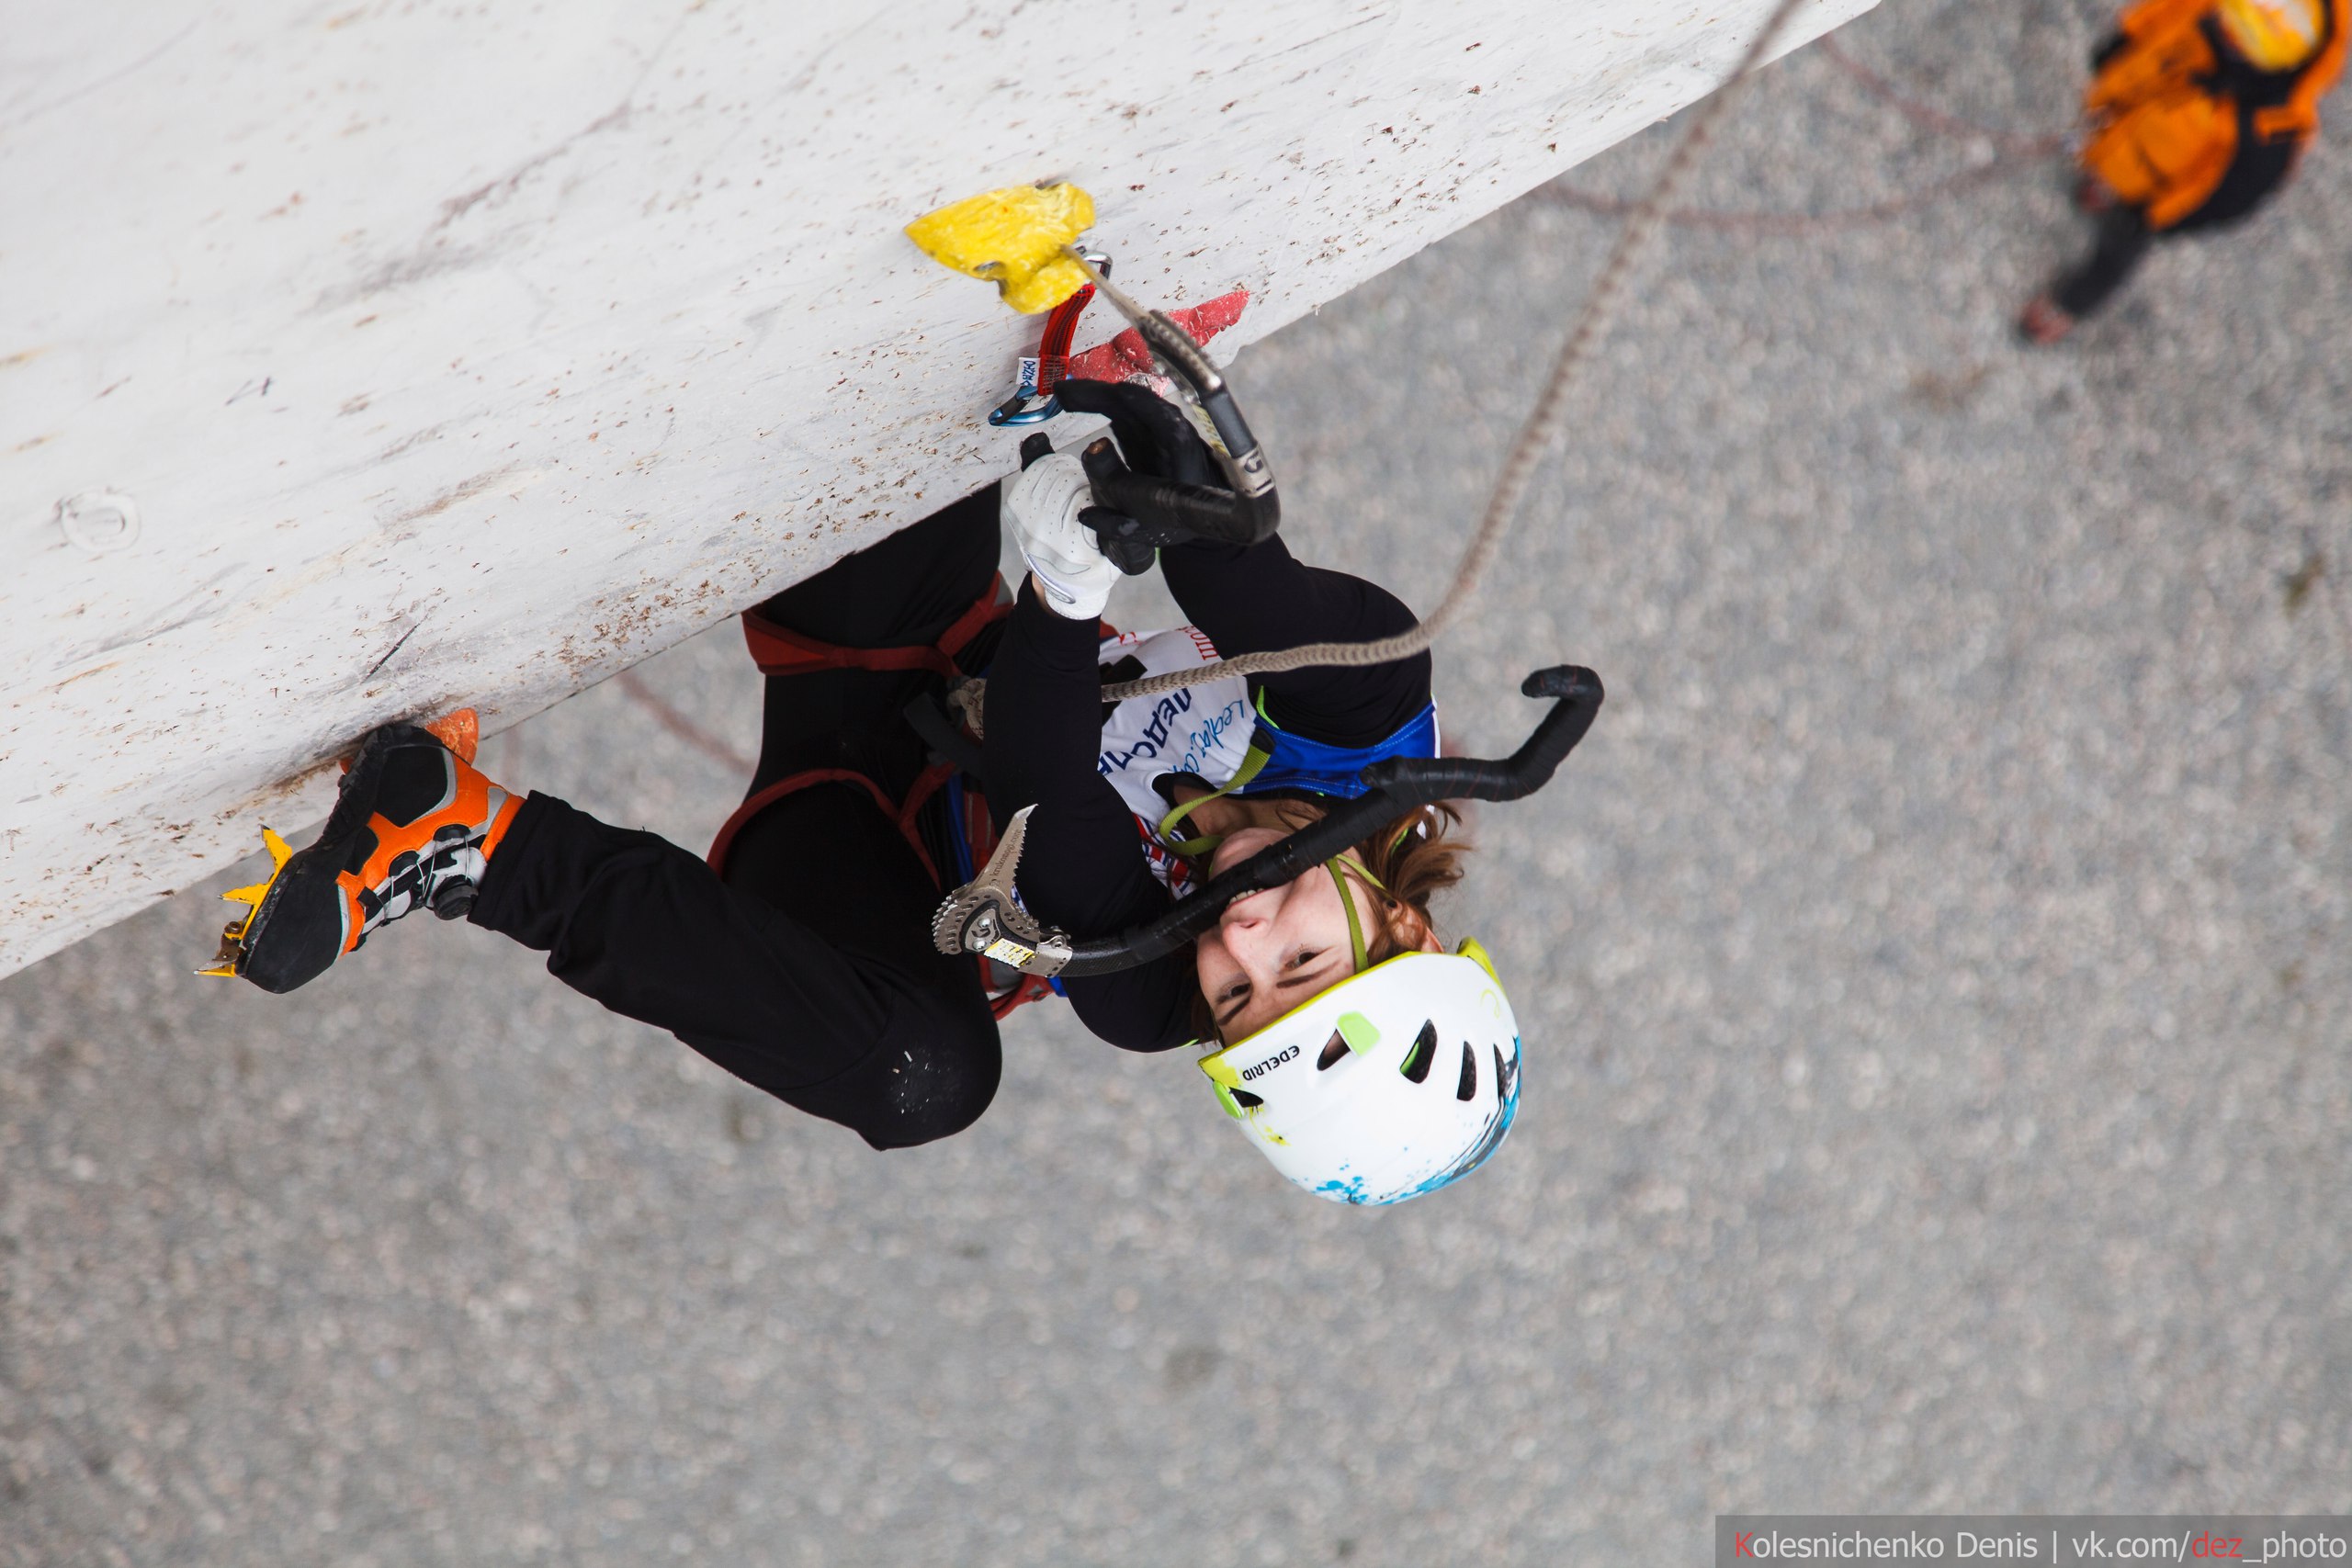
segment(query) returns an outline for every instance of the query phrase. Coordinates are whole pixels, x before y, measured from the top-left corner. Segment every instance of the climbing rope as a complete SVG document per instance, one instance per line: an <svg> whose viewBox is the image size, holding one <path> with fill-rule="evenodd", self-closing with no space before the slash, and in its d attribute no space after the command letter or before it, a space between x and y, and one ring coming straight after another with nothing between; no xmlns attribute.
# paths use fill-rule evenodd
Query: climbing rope
<svg viewBox="0 0 2352 1568"><path fill-rule="evenodd" d="M1238 656L1195 668L1103 686L1104 702L1150 696L1232 676L1265 675L1314 667L1363 667L1403 660L1427 650L1472 601L1480 581L1499 552L1539 465L1555 445L1567 412L1569 393L1593 348L1611 324L1627 283L1659 230L1673 198L1714 133L1737 91L1756 71L1803 0L1780 0L1722 85L1702 104L1645 197L1630 212L1556 359L1536 404L1510 448L1477 528L1438 608L1411 630L1396 637L1360 642L1324 642Z"/></svg>
<svg viewBox="0 0 2352 1568"><path fill-rule="evenodd" d="M1902 196L1867 204L1815 212L1788 212L1757 209L1672 209L1662 214L1662 221L1672 226L1739 233L1792 235L1867 226L1893 220L2030 165L2027 160L2005 158L1946 178ZM1634 210L1636 203L1558 183L1538 193L1544 199L1604 217L1622 217Z"/></svg>
<svg viewBox="0 0 2352 1568"><path fill-rule="evenodd" d="M1813 211L1679 208L1666 209L1662 220L1669 225L1737 233L1791 235L1862 227L1894 220L2065 152L2073 133L2031 134L2010 132L1956 117L1909 97L1886 79L1838 47L1834 39L1823 38L1814 47L1824 59L1851 78L1860 90L1934 137L1981 144L1994 153L1985 163L1902 195L1852 207ZM1543 199L1607 217L1623 217L1635 209L1636 202L1588 190L1562 179L1535 193Z"/></svg>
<svg viewBox="0 0 2352 1568"><path fill-rule="evenodd" d="M1958 117L1910 97L1883 75L1853 58L1831 38L1822 38L1815 46L1822 57L1851 77L1862 91L1888 106L1920 128L1941 137L1984 141L2009 157L2023 160L2045 157L2064 150L2072 135L2068 130L2044 134L2015 132Z"/></svg>

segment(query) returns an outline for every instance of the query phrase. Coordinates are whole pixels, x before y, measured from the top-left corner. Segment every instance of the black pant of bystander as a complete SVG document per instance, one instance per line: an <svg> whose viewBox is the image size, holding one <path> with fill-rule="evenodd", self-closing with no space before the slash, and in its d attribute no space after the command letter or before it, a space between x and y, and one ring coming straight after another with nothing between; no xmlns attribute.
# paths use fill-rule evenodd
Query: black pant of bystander
<svg viewBox="0 0 2352 1568"><path fill-rule="evenodd" d="M2080 320L2100 309L2143 261L2154 242L2154 234L2140 210L2119 205L2099 214L2094 250L2086 261L2064 276L2052 289L2052 298L2067 315Z"/></svg>
<svg viewBox="0 0 2352 1568"><path fill-rule="evenodd" d="M2290 141L2270 143L2256 141L2250 125L2242 128L2243 149L2204 205L2168 230L2153 231L2141 209L2119 204L2100 212L2093 253L2084 263L2062 276L2050 297L2069 318L2083 319L2100 310L2139 267L2159 239L2233 227L2253 215L2289 180L2301 147Z"/></svg>

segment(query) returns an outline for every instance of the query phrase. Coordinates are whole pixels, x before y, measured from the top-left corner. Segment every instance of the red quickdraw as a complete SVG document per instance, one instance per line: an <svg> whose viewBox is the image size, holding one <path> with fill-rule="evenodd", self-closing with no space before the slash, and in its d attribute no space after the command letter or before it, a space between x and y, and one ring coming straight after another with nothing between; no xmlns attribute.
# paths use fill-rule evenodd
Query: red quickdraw
<svg viewBox="0 0 2352 1568"><path fill-rule="evenodd" d="M988 412L987 419L991 427L1022 426L1043 423L1061 412L1053 389L1067 375L1070 347L1080 319L1096 292L1090 283L1056 306L1047 316L1036 355L1020 359L1016 388L1009 398ZM1107 277L1111 264L1108 255L1090 253L1086 259Z"/></svg>

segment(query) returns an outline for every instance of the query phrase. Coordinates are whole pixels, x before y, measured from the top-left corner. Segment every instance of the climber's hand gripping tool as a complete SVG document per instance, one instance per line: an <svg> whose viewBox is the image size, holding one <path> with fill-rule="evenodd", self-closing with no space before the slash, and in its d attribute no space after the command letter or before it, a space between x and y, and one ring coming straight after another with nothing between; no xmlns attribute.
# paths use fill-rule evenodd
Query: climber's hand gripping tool
<svg viewBox="0 0 2352 1568"><path fill-rule="evenodd" d="M1281 513L1274 479L1261 446L1242 415L1227 381L1191 335L1163 312L1148 310L1109 280L1089 256L1070 248L1066 252L1086 270L1097 294L1109 301L1137 333L1164 373L1183 388L1201 416L1191 421L1226 480L1225 487L1136 473L1108 435L1089 444L1080 456L1098 505L1080 519L1094 528L1104 554L1130 576L1148 570L1159 547L1202 537L1249 547L1274 536Z"/></svg>

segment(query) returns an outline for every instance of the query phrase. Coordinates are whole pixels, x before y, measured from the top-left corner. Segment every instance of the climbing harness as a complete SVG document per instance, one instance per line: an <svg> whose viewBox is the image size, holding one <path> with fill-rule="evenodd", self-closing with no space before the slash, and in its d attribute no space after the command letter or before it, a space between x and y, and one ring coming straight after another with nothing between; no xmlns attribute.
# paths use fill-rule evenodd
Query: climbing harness
<svg viewBox="0 0 2352 1568"><path fill-rule="evenodd" d="M997 843L984 795L966 784L980 774L976 746L952 728L932 699L917 699L905 716L938 759L913 780L902 799L893 800L870 777L852 768L818 768L797 771L750 795L720 826L704 859L723 876L735 840L751 823L776 802L808 788L831 784L861 789L870 796L938 886L972 873L966 863L943 864L922 834L923 813L936 801L947 814L950 857L991 854ZM763 675L786 676L842 670L897 672L920 671L961 680L956 660L989 627L1001 621L1013 607L1000 574L932 645L870 649L844 648L798 633L749 611L741 617L747 647ZM1009 971L981 958L981 979L994 1016L1001 1020L1019 1007L1054 993L1048 979Z"/></svg>

